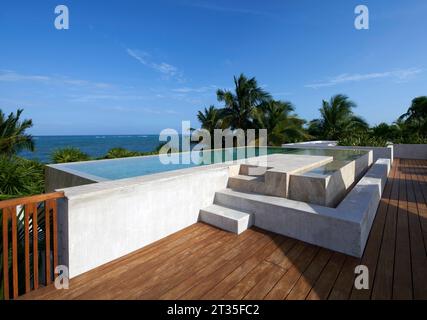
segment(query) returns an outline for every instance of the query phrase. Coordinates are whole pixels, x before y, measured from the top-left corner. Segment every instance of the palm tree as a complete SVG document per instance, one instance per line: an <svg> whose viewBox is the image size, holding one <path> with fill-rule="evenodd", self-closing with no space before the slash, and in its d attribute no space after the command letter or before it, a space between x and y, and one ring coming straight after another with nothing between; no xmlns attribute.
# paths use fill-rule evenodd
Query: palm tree
<svg viewBox="0 0 427 320"><path fill-rule="evenodd" d="M204 111L199 111L197 115L198 120L201 124L201 128L206 130L213 136L215 128L216 129L222 128L221 127L222 120L221 115L221 111L213 106L212 104L209 108L204 108Z"/></svg>
<svg viewBox="0 0 427 320"><path fill-rule="evenodd" d="M255 123L258 129L267 129L267 139L268 145L280 145L287 142L292 142L304 140L308 136L303 128L305 121L299 118L295 114L291 114L294 110L293 106L290 102L276 101L272 100L261 104L257 110L255 117Z"/></svg>
<svg viewBox="0 0 427 320"><path fill-rule="evenodd" d="M413 99L411 105L408 109L406 113L399 117L399 120L404 121L405 125L418 136L425 137L427 136L427 96L421 96Z"/></svg>
<svg viewBox="0 0 427 320"><path fill-rule="evenodd" d="M369 127L365 120L358 116L354 115L352 109L356 107L356 104L350 100L345 95L339 94L334 96L328 101L323 100L322 106L319 110L321 115L320 119L312 120L309 126L309 133L312 135L316 135L324 139L328 139L337 140L353 132L367 131Z"/></svg>
<svg viewBox="0 0 427 320"><path fill-rule="evenodd" d="M222 118L222 114L221 110L216 108L212 105L208 108L204 108L204 110L198 112L197 117L199 121L201 124L201 128L209 132L210 136L210 146L208 147L212 148L214 144L214 133L215 129L221 129L222 127L223 120ZM192 131L199 132L195 129L192 129Z"/></svg>
<svg viewBox="0 0 427 320"><path fill-rule="evenodd" d="M270 94L263 90L258 84L255 78L248 78L242 74L238 78L234 77L235 92L234 93L228 90L217 90L217 98L219 102L224 102L226 106L222 109L223 121L223 127L229 127L232 129L241 129L245 130L253 128L253 122L254 112L259 105L272 99Z"/></svg>
<svg viewBox="0 0 427 320"><path fill-rule="evenodd" d="M18 109L16 114L12 113L6 118L4 113L0 109L0 154L10 156L22 150L28 149L26 150L34 151L35 146L34 144L33 137L30 135L25 133L26 130L32 127L32 120L27 120L20 121L20 117L23 111L22 109Z"/></svg>

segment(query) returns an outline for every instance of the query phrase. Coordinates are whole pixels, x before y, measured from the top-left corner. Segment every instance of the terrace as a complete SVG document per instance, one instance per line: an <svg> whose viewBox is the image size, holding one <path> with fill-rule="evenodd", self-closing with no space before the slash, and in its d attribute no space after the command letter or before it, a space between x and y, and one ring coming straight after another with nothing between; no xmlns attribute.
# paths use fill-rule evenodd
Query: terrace
<svg viewBox="0 0 427 320"><path fill-rule="evenodd" d="M358 258L336 252L254 227L239 235L229 233L199 222L159 240L143 248L70 279L70 290L57 290L51 284L24 295L24 299L239 299L427 299L427 186L427 160L395 159L382 195L371 231L362 257ZM354 267L361 263L369 268L370 290L355 290L354 285Z"/></svg>

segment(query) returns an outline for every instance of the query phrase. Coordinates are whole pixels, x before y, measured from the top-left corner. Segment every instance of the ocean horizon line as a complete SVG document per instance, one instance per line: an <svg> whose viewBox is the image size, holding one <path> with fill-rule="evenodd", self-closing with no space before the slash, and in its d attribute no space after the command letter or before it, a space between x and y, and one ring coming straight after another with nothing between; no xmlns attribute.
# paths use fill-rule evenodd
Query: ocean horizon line
<svg viewBox="0 0 427 320"><path fill-rule="evenodd" d="M34 137L85 137L110 136L108 137L115 136L156 136L161 135L158 133L142 133L138 134L30 134Z"/></svg>

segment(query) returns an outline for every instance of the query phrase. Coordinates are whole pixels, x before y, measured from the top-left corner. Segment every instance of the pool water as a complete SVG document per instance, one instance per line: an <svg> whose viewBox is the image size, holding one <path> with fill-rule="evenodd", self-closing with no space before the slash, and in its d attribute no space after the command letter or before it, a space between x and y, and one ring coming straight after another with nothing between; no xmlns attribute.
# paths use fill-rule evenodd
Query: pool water
<svg viewBox="0 0 427 320"><path fill-rule="evenodd" d="M189 153L180 153L175 155L178 159L180 163L171 163L165 164L160 160L159 156L152 156L128 158L73 163L58 165L58 168L71 170L77 174L89 175L100 180L114 180L142 176L157 173L189 168L228 161L248 158L260 155L260 150L257 148L233 148L235 149L214 150L210 150L193 153L191 162ZM307 155L332 156L336 161L347 162L355 159L365 154L368 151L357 150L308 149L282 148L270 147L266 149L267 154L292 154ZM265 149L261 149L261 155L265 154Z"/></svg>

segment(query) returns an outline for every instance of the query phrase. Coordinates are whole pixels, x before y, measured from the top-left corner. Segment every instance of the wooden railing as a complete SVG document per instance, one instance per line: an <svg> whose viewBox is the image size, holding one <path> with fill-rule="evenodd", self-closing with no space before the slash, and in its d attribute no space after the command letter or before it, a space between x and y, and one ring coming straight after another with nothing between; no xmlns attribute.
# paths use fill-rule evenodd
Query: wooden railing
<svg viewBox="0 0 427 320"><path fill-rule="evenodd" d="M0 288L3 293L0 297L6 300L17 297L32 290L38 289L40 284L48 285L53 281L55 267L58 265L57 200L64 197L63 192L51 193L22 198L0 201L0 209L2 229L2 242L0 248L2 259L0 263L3 275Z"/></svg>

